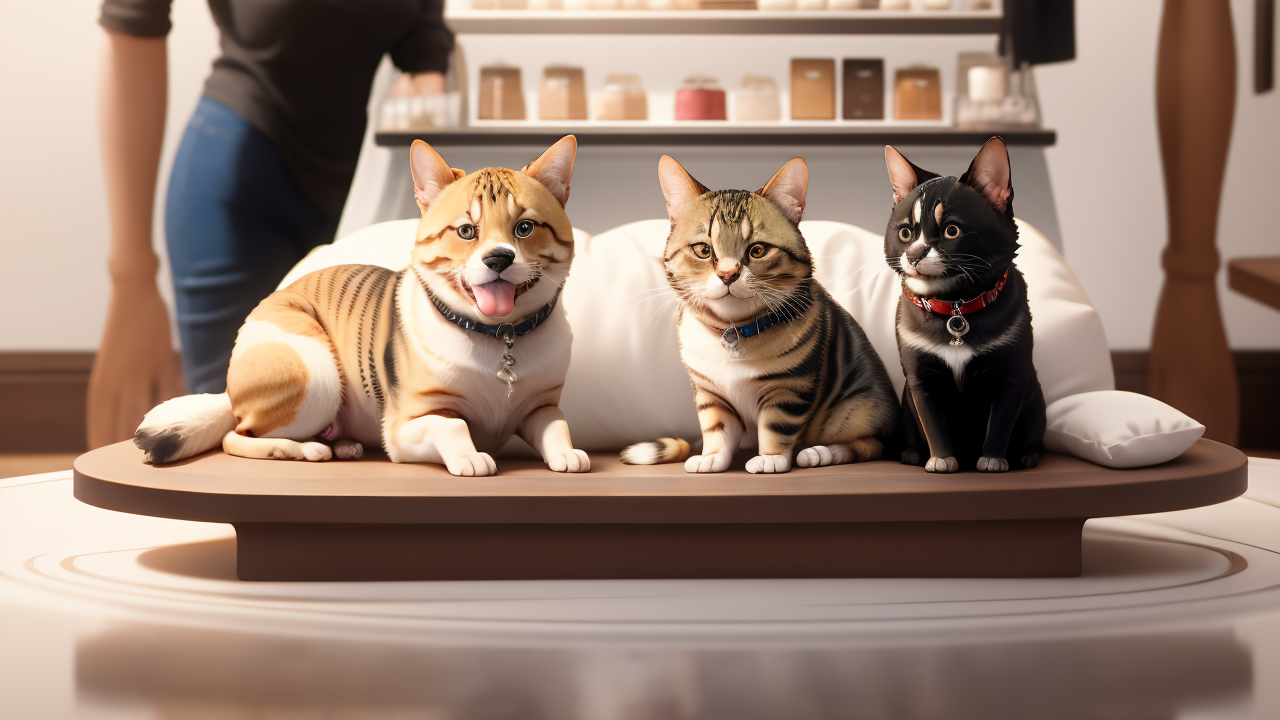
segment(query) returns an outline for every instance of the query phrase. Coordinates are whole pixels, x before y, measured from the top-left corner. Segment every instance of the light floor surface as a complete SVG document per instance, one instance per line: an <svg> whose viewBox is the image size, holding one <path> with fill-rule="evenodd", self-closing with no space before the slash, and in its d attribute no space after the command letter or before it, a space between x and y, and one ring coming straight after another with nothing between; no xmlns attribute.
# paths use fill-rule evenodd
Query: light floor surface
<svg viewBox="0 0 1280 720"><path fill-rule="evenodd" d="M119 514L78 503L67 471L0 480L0 718L536 718L584 720L814 718L1073 718L1139 719L1280 718L1280 461L1254 458L1247 496L1212 507L1158 515L1090 520L1084 530L1085 573L1077 579L919 580L247 583L234 580L234 535L231 527Z"/></svg>

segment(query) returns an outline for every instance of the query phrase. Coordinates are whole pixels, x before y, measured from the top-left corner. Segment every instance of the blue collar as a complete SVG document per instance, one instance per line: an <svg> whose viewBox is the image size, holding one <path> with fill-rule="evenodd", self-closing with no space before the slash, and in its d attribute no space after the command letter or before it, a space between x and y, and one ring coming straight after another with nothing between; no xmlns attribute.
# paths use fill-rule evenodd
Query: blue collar
<svg viewBox="0 0 1280 720"><path fill-rule="evenodd" d="M738 356L740 339L753 337L777 325L784 324L801 316L812 305L812 298L807 293L797 297L797 306L793 307L789 304L781 310L767 313L758 317L744 325L727 327L722 330L722 345L731 352L734 357Z"/></svg>

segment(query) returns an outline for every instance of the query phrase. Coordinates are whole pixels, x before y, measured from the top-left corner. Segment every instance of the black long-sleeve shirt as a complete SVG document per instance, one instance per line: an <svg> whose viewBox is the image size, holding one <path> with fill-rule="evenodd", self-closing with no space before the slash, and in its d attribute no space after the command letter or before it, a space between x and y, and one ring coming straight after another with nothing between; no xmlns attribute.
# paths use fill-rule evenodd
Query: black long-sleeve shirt
<svg viewBox="0 0 1280 720"><path fill-rule="evenodd" d="M234 110L275 142L303 192L325 213L339 216L349 190L367 123L366 109L373 77L383 54L389 52L395 65L405 72L445 71L454 37L442 20L443 0L208 0L220 37L221 51L205 84L204 94ZM103 0L99 24L111 30L139 37L163 37L169 33L171 0Z"/></svg>

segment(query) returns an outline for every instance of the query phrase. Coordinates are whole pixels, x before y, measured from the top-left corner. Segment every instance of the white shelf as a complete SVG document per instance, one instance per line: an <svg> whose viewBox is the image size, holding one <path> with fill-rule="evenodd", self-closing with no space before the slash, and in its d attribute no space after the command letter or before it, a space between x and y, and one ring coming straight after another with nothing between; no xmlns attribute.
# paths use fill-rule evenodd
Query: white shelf
<svg viewBox="0 0 1280 720"><path fill-rule="evenodd" d="M567 34L697 35L908 34L995 34L1001 30L1002 14L999 10L977 11L884 11L876 10L820 11L705 10L689 11L555 11L458 9L446 12L445 21L458 34Z"/></svg>
<svg viewBox="0 0 1280 720"><path fill-rule="evenodd" d="M690 123L655 125L641 122L609 124L494 123L462 128L410 131L379 131L374 138L378 145L389 147L409 145L419 137L436 146L506 146L547 145L566 134L574 134L582 146L811 146L884 145L977 146L994 134L1000 134L1010 145L1051 146L1056 142L1056 131L1046 129L970 130L935 124L904 125L879 122L831 121L824 125L784 124L765 125L711 121L703 123Z"/></svg>

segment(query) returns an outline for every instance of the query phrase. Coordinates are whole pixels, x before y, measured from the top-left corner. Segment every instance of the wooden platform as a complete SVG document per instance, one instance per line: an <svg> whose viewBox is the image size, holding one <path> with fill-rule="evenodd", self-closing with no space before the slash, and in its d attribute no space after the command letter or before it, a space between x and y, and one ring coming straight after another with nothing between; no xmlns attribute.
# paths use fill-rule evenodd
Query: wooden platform
<svg viewBox="0 0 1280 720"><path fill-rule="evenodd" d="M1163 512L1214 504L1241 495L1247 487L1246 457L1233 448L1202 439L1178 460L1151 468L1112 471L1075 458L1049 454L1035 470L996 474L936 475L888 461L795 471L784 475L751 475L742 470L742 457L728 473L689 476L680 465L625 466L613 455L594 454L591 474L553 474L536 461L503 459L494 478L458 478L433 465L398 465L377 457L351 462L306 463L235 458L216 451L164 467L146 466L131 442L89 452L75 461L75 497L94 506L136 514L233 524L237 533L238 576L244 580L465 580L520 579L905 577L1048 577L1080 574L1080 532L1086 518Z"/></svg>
<svg viewBox="0 0 1280 720"><path fill-rule="evenodd" d="M1228 285L1235 291L1280 311L1280 257L1234 258L1228 262Z"/></svg>

